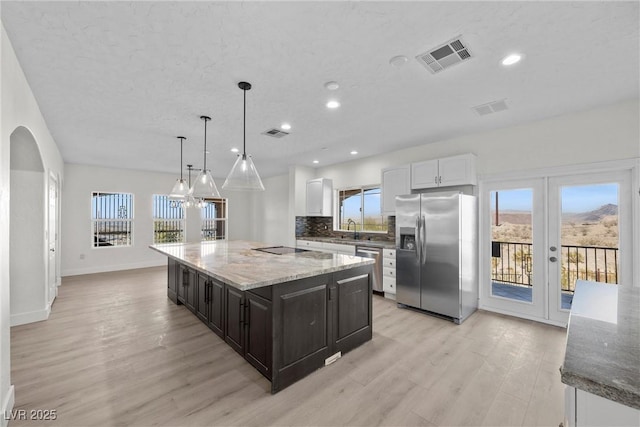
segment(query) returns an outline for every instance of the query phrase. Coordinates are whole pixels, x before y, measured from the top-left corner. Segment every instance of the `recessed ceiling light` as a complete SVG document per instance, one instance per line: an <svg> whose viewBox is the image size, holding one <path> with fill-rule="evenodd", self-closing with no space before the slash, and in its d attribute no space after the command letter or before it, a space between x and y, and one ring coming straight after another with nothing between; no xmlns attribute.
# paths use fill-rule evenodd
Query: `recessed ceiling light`
<svg viewBox="0 0 640 427"><path fill-rule="evenodd" d="M281 129L285 130L289 130L291 129L291 125L288 123L284 123L281 125Z"/></svg>
<svg viewBox="0 0 640 427"><path fill-rule="evenodd" d="M329 81L324 84L324 87L329 90L336 90L339 88L339 84L335 81Z"/></svg>
<svg viewBox="0 0 640 427"><path fill-rule="evenodd" d="M315 164L318 164L320 162L317 160L313 160L314 165Z"/></svg>
<svg viewBox="0 0 640 427"><path fill-rule="evenodd" d="M322 147L321 150L326 150L329 148L327 147Z"/></svg>
<svg viewBox="0 0 640 427"><path fill-rule="evenodd" d="M357 155L358 153L359 152L354 150L349 153L352 155Z"/></svg>
<svg viewBox="0 0 640 427"><path fill-rule="evenodd" d="M237 148L232 148L230 151L234 153L238 153L239 151L239 149Z"/></svg>
<svg viewBox="0 0 640 427"><path fill-rule="evenodd" d="M326 107L330 109L335 109L339 107L340 107L340 103L338 101L332 100L328 102L327 101Z"/></svg>
<svg viewBox="0 0 640 427"><path fill-rule="evenodd" d="M515 64L521 60L522 59L522 55L518 54L511 54L502 59L501 63L505 66L509 66Z"/></svg>
<svg viewBox="0 0 640 427"><path fill-rule="evenodd" d="M389 61L390 65L391 65L397 68L402 67L408 60L407 56L401 55L400 55L392 57Z"/></svg>

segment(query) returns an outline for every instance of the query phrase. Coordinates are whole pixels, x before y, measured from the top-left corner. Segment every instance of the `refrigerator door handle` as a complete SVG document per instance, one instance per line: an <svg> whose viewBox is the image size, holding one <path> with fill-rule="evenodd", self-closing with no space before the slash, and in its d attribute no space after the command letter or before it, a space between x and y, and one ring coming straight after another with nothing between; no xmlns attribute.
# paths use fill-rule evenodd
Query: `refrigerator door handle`
<svg viewBox="0 0 640 427"><path fill-rule="evenodd" d="M420 260L423 265L426 263L426 251L427 247L426 246L427 242L426 227L426 219L424 215L422 215L421 220L422 224L421 225L421 260Z"/></svg>
<svg viewBox="0 0 640 427"><path fill-rule="evenodd" d="M419 263L421 259L421 249L420 228L420 217L416 215L416 226L414 230L414 239L416 247L416 259L417 259Z"/></svg>

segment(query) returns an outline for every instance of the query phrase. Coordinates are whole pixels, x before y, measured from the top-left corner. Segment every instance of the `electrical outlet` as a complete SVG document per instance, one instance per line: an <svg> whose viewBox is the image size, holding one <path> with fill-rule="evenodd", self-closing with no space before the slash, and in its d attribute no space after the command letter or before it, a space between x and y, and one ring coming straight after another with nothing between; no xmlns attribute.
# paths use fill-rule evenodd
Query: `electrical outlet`
<svg viewBox="0 0 640 427"><path fill-rule="evenodd" d="M84 260L85 259L85 255L86 254L82 253L79 255L79 259L81 260Z"/></svg>

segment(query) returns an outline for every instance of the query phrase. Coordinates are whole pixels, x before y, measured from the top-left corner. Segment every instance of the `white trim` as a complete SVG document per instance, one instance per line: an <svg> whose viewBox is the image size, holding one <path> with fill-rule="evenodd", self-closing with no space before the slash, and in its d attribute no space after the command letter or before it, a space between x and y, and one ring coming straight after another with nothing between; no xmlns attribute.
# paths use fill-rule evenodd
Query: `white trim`
<svg viewBox="0 0 640 427"><path fill-rule="evenodd" d="M10 327L26 324L47 320L50 314L51 309L51 305L49 303L46 308L41 310L32 311L24 313L11 314L10 319Z"/></svg>
<svg viewBox="0 0 640 427"><path fill-rule="evenodd" d="M516 179L522 179L548 177L603 172L607 172L625 170L631 170L635 168L640 168L640 158L627 159L592 163L535 169L520 171L515 171L493 174L483 174L478 176L478 183L482 181L486 182L507 180Z"/></svg>
<svg viewBox="0 0 640 427"><path fill-rule="evenodd" d="M479 304L478 309L486 311L510 316L538 322L560 327L564 328L568 327L566 323L557 322L552 320L524 314L507 310L492 308L494 307L489 307Z"/></svg>
<svg viewBox="0 0 640 427"><path fill-rule="evenodd" d="M109 265L92 267L66 270L62 272L62 277L81 275L116 271L129 270L133 269L166 266L166 259L159 261L146 261L127 264Z"/></svg>
<svg viewBox="0 0 640 427"><path fill-rule="evenodd" d="M0 425L3 427L6 427L8 424L9 413L13 410L15 401L15 389L14 385L10 385L9 389L8 389L4 400L2 404L2 416Z"/></svg>

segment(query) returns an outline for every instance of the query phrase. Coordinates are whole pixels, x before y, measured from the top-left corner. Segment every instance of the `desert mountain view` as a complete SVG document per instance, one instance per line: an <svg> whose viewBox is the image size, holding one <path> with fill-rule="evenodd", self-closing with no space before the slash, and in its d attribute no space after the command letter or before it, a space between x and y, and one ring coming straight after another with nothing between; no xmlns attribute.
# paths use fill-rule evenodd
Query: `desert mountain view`
<svg viewBox="0 0 640 427"><path fill-rule="evenodd" d="M618 206L613 204L606 204L592 211L576 213L565 213L562 217L562 245L591 246L614 248L618 247ZM492 209L492 229L494 241L531 243L531 212L519 211L499 211L499 225L495 226L495 211Z"/></svg>

